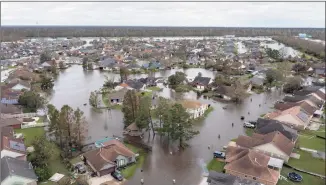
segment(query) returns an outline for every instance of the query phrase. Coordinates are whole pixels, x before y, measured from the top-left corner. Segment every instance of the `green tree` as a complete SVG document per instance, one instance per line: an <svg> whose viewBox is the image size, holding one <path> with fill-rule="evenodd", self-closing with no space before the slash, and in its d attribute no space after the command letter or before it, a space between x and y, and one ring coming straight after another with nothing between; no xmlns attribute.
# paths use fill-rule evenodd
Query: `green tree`
<svg viewBox="0 0 326 185"><path fill-rule="evenodd" d="M127 68L121 67L119 73L120 71L120 82L123 83L123 81L128 80L128 78L129 72Z"/></svg>
<svg viewBox="0 0 326 185"><path fill-rule="evenodd" d="M36 175L37 175L38 179L39 182L40 180L40 182L48 180L51 176L50 169L46 166L41 168L40 167L36 167L34 170Z"/></svg>
<svg viewBox="0 0 326 185"><path fill-rule="evenodd" d="M136 91L132 90L128 90L130 91L127 91L124 97L122 111L124 115L124 122L125 126L127 126L136 121L137 115L138 115L139 105L140 101L138 95L137 97Z"/></svg>
<svg viewBox="0 0 326 185"><path fill-rule="evenodd" d="M69 106L68 105L64 105L61 109L60 111L59 118L59 122L62 124L58 125L62 127L62 133L65 137L64 143L65 141L64 148L63 152L64 150L65 155L71 157L72 155L73 140L73 133L72 128L73 130L74 117L74 113L73 109Z"/></svg>
<svg viewBox="0 0 326 185"><path fill-rule="evenodd" d="M89 101L90 105L95 108L99 107L98 106L98 100L99 102L98 93L96 92L91 92L90 94Z"/></svg>
<svg viewBox="0 0 326 185"><path fill-rule="evenodd" d="M35 137L32 143L32 145L34 148L34 152L30 154L29 159L33 165L33 166L42 168L47 166L48 165L48 161L51 157L53 152L53 150L50 144L46 139L45 136L40 136L42 137Z"/></svg>
<svg viewBox="0 0 326 185"><path fill-rule="evenodd" d="M88 63L88 58L86 57L84 57L82 61L82 65L83 69L87 69Z"/></svg>
<svg viewBox="0 0 326 185"><path fill-rule="evenodd" d="M87 67L87 69L92 70L93 70L93 63L92 62L88 62Z"/></svg>
<svg viewBox="0 0 326 185"><path fill-rule="evenodd" d="M170 107L170 105L167 99L163 98L164 97L159 97L157 104L157 106L154 112L154 115L159 118L159 123L161 129L162 127L162 121L163 115L167 114Z"/></svg>
<svg viewBox="0 0 326 185"><path fill-rule="evenodd" d="M65 67L64 63L62 62L64 61L60 61L59 63L59 67L60 69L64 69Z"/></svg>
<svg viewBox="0 0 326 185"><path fill-rule="evenodd" d="M40 56L40 62L42 63L46 61L50 61L52 58L51 53L49 51L45 51L41 53Z"/></svg>
<svg viewBox="0 0 326 185"><path fill-rule="evenodd" d="M35 92L31 91L27 91L25 92L19 96L18 103L23 106L29 111L32 112L36 112L37 110L38 109L43 107L45 103L45 99Z"/></svg>
<svg viewBox="0 0 326 185"><path fill-rule="evenodd" d="M63 130L63 126L60 121L59 118L60 112L56 109L54 105L50 104L49 103L47 107L49 119L49 131L50 135L55 137L56 141L56 143L61 147L59 148L63 148L63 137L64 139Z"/></svg>
<svg viewBox="0 0 326 185"><path fill-rule="evenodd" d="M288 78L286 82L283 87L283 92L286 93L293 93L293 92L301 89L302 87L303 80L298 76L294 76L296 77L292 77Z"/></svg>
<svg viewBox="0 0 326 185"><path fill-rule="evenodd" d="M271 87L273 83L279 81L283 79L283 76L281 72L277 70L273 69L268 69L266 72L265 83L270 87Z"/></svg>
<svg viewBox="0 0 326 185"><path fill-rule="evenodd" d="M73 128L74 138L74 142L73 142L76 147L81 151L82 149L83 143L86 137L85 137L87 134L87 122L84 115L83 111L81 111L78 107L74 112L74 119Z"/></svg>
<svg viewBox="0 0 326 185"><path fill-rule="evenodd" d="M168 77L168 81L170 86L171 86L171 88L175 89L176 87L177 86L184 83L185 80L186 82L186 74L182 72L176 72L175 74Z"/></svg>
<svg viewBox="0 0 326 185"><path fill-rule="evenodd" d="M185 109L181 104L175 104L171 107L170 112L172 122L170 130L171 138L174 141L179 141L179 147L181 148L185 148L183 147L187 146L186 141L192 138L196 135L200 133L198 131L193 130L193 125L191 121L190 116Z"/></svg>
<svg viewBox="0 0 326 185"><path fill-rule="evenodd" d="M41 89L44 91L52 89L54 86L53 80L51 78L44 76L42 76L41 81Z"/></svg>

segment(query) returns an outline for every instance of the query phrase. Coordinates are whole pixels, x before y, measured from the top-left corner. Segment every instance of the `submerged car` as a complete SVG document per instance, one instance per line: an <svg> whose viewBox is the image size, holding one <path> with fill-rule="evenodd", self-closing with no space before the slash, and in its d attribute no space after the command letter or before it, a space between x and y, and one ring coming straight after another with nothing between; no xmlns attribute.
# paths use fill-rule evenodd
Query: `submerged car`
<svg viewBox="0 0 326 185"><path fill-rule="evenodd" d="M292 181L297 182L301 182L303 179L301 175L294 172L290 172L289 174L288 172L288 178Z"/></svg>
<svg viewBox="0 0 326 185"><path fill-rule="evenodd" d="M119 181L122 181L123 180L123 176L122 176L121 172L117 171L115 171L111 173L112 177Z"/></svg>

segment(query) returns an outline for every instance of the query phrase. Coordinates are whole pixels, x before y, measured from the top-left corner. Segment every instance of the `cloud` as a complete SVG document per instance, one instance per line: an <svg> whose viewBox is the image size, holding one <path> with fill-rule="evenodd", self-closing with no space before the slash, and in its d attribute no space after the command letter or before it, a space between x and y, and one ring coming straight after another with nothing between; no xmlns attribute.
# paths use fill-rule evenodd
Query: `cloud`
<svg viewBox="0 0 326 185"><path fill-rule="evenodd" d="M325 27L325 2L225 2L65 2L2 2L1 11L1 21L2 25L35 25L37 21L39 25L96 25L119 26L203 26L246 27Z"/></svg>

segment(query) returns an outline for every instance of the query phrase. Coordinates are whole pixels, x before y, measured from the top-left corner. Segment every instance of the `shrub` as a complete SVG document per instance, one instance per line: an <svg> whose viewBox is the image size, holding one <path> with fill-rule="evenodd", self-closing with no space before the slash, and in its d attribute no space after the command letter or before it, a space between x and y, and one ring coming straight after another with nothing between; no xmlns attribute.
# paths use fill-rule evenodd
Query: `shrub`
<svg viewBox="0 0 326 185"><path fill-rule="evenodd" d="M37 176L39 181L43 181L48 180L51 176L50 171L48 167L42 167L44 168L37 167L36 169L35 167L35 172Z"/></svg>

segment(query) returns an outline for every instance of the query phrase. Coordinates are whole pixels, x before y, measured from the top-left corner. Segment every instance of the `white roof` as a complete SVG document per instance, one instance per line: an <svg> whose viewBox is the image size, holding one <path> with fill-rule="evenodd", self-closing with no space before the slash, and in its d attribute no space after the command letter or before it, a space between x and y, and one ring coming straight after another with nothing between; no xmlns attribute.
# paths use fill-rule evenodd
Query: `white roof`
<svg viewBox="0 0 326 185"><path fill-rule="evenodd" d="M325 94L325 87L321 88L319 90Z"/></svg>
<svg viewBox="0 0 326 185"><path fill-rule="evenodd" d="M55 182L57 182L65 176L62 174L56 173L48 180Z"/></svg>
<svg viewBox="0 0 326 185"><path fill-rule="evenodd" d="M268 166L270 166L278 168L282 168L284 161L280 159L270 157L270 159L268 163Z"/></svg>
<svg viewBox="0 0 326 185"><path fill-rule="evenodd" d="M319 110L316 110L314 113L314 114L321 115L323 114L323 111Z"/></svg>

